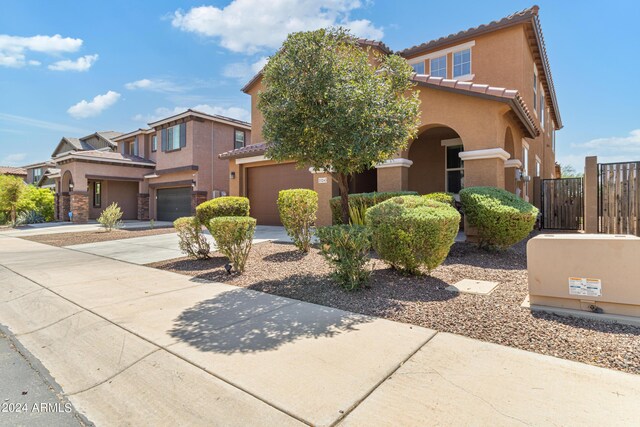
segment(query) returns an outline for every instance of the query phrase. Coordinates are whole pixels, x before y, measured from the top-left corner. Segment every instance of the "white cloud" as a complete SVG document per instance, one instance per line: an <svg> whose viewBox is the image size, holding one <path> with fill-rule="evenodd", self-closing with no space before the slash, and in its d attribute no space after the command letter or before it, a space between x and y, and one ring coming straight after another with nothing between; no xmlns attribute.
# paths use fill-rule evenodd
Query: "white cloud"
<svg viewBox="0 0 640 427"><path fill-rule="evenodd" d="M160 79L142 79L125 84L125 88L129 90L146 90L155 92L168 93L174 93L181 92L186 89L176 84L166 80Z"/></svg>
<svg viewBox="0 0 640 427"><path fill-rule="evenodd" d="M587 156L598 156L598 161L602 163L615 162L622 162L640 160L640 129L636 129L629 132L628 136L615 136L592 139L586 142L570 144L571 154L563 155L558 155L558 162L563 165L569 164L581 171L584 167L584 158Z"/></svg>
<svg viewBox="0 0 640 427"><path fill-rule="evenodd" d="M106 109L113 105L117 102L121 95L114 91L109 91L105 94L94 97L92 101L83 100L69 108L67 111L73 118L84 118L96 116Z"/></svg>
<svg viewBox="0 0 640 427"><path fill-rule="evenodd" d="M349 13L362 7L363 3L358 0L281 0L277 1L253 0L234 0L224 8L209 6L194 7L186 12L179 10L174 13L172 23L175 28L205 36L219 38L221 45L231 51L252 54L265 49L273 50L279 47L289 33L336 26L349 27L356 36L380 40L383 36L383 29L374 26L370 20L350 20Z"/></svg>
<svg viewBox="0 0 640 427"><path fill-rule="evenodd" d="M0 160L0 164L8 166L15 166L19 164L27 157L27 153L14 153L6 156Z"/></svg>
<svg viewBox="0 0 640 427"><path fill-rule="evenodd" d="M238 79L242 82L246 82L259 72L266 65L268 58L266 57L262 57L253 63L243 62L231 63L226 66L223 71L223 75L226 77Z"/></svg>
<svg viewBox="0 0 640 427"><path fill-rule="evenodd" d="M66 133L79 134L85 134L88 132L82 129L57 123L40 120L28 117L21 116L3 113L0 113L0 122L8 122L15 123L29 127L34 127Z"/></svg>
<svg viewBox="0 0 640 427"><path fill-rule="evenodd" d="M250 112L243 108L237 107L228 107L212 106L208 104L201 104L190 107L158 108L151 114L138 114L132 118L134 121L148 123L156 121L175 115L182 113L189 109L194 110L208 114L219 115L248 122L250 119Z"/></svg>
<svg viewBox="0 0 640 427"><path fill-rule="evenodd" d="M88 71L91 67L98 59L98 53L93 55L87 55L80 57L75 60L64 60L58 61L48 66L49 70L60 71L80 71L78 72Z"/></svg>
<svg viewBox="0 0 640 427"><path fill-rule="evenodd" d="M28 62L31 65L39 65L39 61L31 61L27 62L26 55L27 51L38 52L53 55L63 53L68 53L77 51L82 46L83 40L68 37L64 38L60 35L48 36L39 35L30 37L25 37L5 35L0 34L0 66L18 68L25 66ZM38 62L38 64L32 63Z"/></svg>

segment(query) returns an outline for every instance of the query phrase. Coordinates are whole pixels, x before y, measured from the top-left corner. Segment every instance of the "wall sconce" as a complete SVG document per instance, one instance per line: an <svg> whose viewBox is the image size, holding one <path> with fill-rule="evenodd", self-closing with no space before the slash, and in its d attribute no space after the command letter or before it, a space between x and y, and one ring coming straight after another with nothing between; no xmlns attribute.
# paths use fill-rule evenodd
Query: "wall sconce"
<svg viewBox="0 0 640 427"><path fill-rule="evenodd" d="M233 172L230 172L229 178L232 180L236 178L236 174L235 171L231 171Z"/></svg>
<svg viewBox="0 0 640 427"><path fill-rule="evenodd" d="M72 191L74 187L74 185L72 181L71 183L70 181L69 186L70 191Z"/></svg>
<svg viewBox="0 0 640 427"><path fill-rule="evenodd" d="M196 187L196 181L194 180L192 180L192 188L195 189Z"/></svg>

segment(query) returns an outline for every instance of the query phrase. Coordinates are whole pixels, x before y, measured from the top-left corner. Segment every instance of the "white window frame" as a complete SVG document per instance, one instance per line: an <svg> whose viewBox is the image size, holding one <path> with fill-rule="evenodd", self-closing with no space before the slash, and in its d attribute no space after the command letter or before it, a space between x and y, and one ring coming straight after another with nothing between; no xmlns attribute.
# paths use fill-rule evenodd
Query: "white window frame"
<svg viewBox="0 0 640 427"><path fill-rule="evenodd" d="M472 51L473 51L471 47L464 47L466 48L456 50L451 53L452 65L452 78L456 80L470 80L474 78L473 69L473 55ZM469 52L469 73L463 75L457 76L454 75L455 71L455 54L466 50L470 51Z"/></svg>
<svg viewBox="0 0 640 427"><path fill-rule="evenodd" d="M522 158L522 176L529 176L529 144L523 140L522 143L522 151L523 149ZM529 186L527 181L523 181L524 193L524 200L527 201L529 200Z"/></svg>
<svg viewBox="0 0 640 427"><path fill-rule="evenodd" d="M542 163L540 158L536 155L535 158L536 162L535 169L535 175L536 177L540 177L542 174Z"/></svg>
<svg viewBox="0 0 640 427"><path fill-rule="evenodd" d="M422 70L423 72L421 73L417 73L419 72L414 69L414 73L415 72L418 74L422 74L422 75L426 74L426 66L425 61L417 61L419 62L410 63L408 64L412 66L412 69L414 65L418 65L421 64L423 69Z"/></svg>
<svg viewBox="0 0 640 427"><path fill-rule="evenodd" d="M429 59L429 75L436 77L441 77L446 79L448 75L447 56L448 55L442 55L442 56ZM433 71L433 61L442 59L443 57L444 59L444 76L434 76Z"/></svg>
<svg viewBox="0 0 640 427"><path fill-rule="evenodd" d="M448 180L448 172L455 171L462 171L462 176L461 189L464 188L464 160L460 159L461 167L457 168L447 168L448 160L448 148L460 147L464 150L462 142L460 138L452 138L454 139L442 140L441 144L445 149L445 191L449 193Z"/></svg>
<svg viewBox="0 0 640 427"><path fill-rule="evenodd" d="M471 41L458 45L448 48L443 49L423 55L410 59L407 61L409 65L413 65L413 64L439 57L444 56L463 50L470 49L471 51L471 57L473 54L472 49L475 45L475 40L471 40ZM455 80L464 81L471 80L476 76L473 74L466 76L460 76ZM453 64L453 57L452 62Z"/></svg>
<svg viewBox="0 0 640 427"><path fill-rule="evenodd" d="M540 94L540 122L542 130L544 131L545 125L545 114L546 110L545 105L545 97L544 92L542 86L539 88L541 89Z"/></svg>
<svg viewBox="0 0 640 427"><path fill-rule="evenodd" d="M180 124L178 124L167 128L167 151L172 151L180 149Z"/></svg>
<svg viewBox="0 0 640 427"><path fill-rule="evenodd" d="M42 172L43 168L41 167L37 168L34 168L33 171L33 179L34 183L37 183L42 176L43 173Z"/></svg>
<svg viewBox="0 0 640 427"><path fill-rule="evenodd" d="M538 95L538 86L539 82L537 69L535 65L533 70L534 74L533 91L533 109L536 116L538 115L537 109Z"/></svg>
<svg viewBox="0 0 640 427"><path fill-rule="evenodd" d="M151 138L151 150L152 152L156 152L157 150L157 134L153 134Z"/></svg>

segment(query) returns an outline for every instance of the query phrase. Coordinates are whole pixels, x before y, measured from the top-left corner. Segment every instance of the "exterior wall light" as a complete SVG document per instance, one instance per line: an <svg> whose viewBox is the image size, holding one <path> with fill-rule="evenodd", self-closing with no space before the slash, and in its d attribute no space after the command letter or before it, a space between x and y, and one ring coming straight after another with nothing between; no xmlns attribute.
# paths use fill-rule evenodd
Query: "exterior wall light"
<svg viewBox="0 0 640 427"><path fill-rule="evenodd" d="M232 180L236 178L236 174L235 171L231 171L233 172L230 172L229 178Z"/></svg>

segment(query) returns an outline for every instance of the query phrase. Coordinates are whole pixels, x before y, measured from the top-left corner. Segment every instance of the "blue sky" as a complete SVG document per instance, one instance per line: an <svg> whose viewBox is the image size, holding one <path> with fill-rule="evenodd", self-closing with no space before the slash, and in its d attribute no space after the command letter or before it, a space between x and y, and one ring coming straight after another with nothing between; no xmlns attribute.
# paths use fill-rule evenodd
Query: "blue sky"
<svg viewBox="0 0 640 427"><path fill-rule="evenodd" d="M459 1L455 3L428 1L304 0L146 1L58 1L2 0L0 19L0 165L21 165L47 159L62 136L83 136L98 130L131 131L154 119L189 107L249 120L250 98L239 90L277 48L288 32L334 25L349 26L357 35L381 39L395 51L503 17L533 4L525 1ZM640 3L633 1L586 2L539 1L542 24L564 126L557 134L558 160L581 169L585 155L598 155L605 161L640 160L640 58L638 54Z"/></svg>

